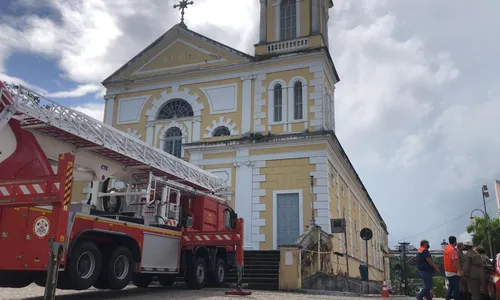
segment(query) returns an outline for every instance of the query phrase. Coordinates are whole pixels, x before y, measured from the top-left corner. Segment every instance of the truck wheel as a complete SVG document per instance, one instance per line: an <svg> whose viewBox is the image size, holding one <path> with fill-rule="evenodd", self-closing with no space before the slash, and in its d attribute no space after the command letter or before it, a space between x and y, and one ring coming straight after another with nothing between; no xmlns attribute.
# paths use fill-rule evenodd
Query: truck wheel
<svg viewBox="0 0 500 300"><path fill-rule="evenodd" d="M132 281L135 286L141 288L146 288L152 283L153 279L153 275L152 274L148 274L136 273L134 275L133 273Z"/></svg>
<svg viewBox="0 0 500 300"><path fill-rule="evenodd" d="M209 275L210 282L211 286L218 287L219 287L223 286L226 280L226 266L225 262L221 258L217 258L214 270Z"/></svg>
<svg viewBox="0 0 500 300"><path fill-rule="evenodd" d="M190 289L202 289L204 286L204 284L206 276L206 263L204 259L200 257L197 257L195 263L188 268L186 279L187 287Z"/></svg>
<svg viewBox="0 0 500 300"><path fill-rule="evenodd" d="M134 262L132 252L126 247L122 246L115 249L112 253L108 261L107 268L106 270L109 286L108 288L114 290L120 290L126 287L132 279Z"/></svg>
<svg viewBox="0 0 500 300"><path fill-rule="evenodd" d="M101 254L97 246L91 242L84 242L76 245L67 264L67 274L71 288L77 290L84 290L89 288L94 284L98 277L101 270L101 262L102 264Z"/></svg>
<svg viewBox="0 0 500 300"><path fill-rule="evenodd" d="M160 275L159 277L159 281L160 285L165 286L171 286L175 283L176 279L176 275Z"/></svg>

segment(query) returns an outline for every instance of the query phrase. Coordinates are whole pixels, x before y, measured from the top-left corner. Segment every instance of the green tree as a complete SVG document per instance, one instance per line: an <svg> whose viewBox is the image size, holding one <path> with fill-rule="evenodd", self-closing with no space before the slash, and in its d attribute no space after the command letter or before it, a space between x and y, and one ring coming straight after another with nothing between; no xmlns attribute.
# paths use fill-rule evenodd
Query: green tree
<svg viewBox="0 0 500 300"><path fill-rule="evenodd" d="M435 276L434 278L433 276L433 288L431 289L432 295L433 293L434 298L445 298L446 296L446 290L445 281L444 277L439 276Z"/></svg>
<svg viewBox="0 0 500 300"><path fill-rule="evenodd" d="M490 219L486 219L482 217L475 217L470 225L468 225L466 229L469 234L472 234L473 238L472 242L477 246L481 245L485 248L486 252L490 257L494 257L500 249L500 218ZM493 253L490 253L489 249L489 245L487 235L489 231L491 238L491 242L493 250Z"/></svg>

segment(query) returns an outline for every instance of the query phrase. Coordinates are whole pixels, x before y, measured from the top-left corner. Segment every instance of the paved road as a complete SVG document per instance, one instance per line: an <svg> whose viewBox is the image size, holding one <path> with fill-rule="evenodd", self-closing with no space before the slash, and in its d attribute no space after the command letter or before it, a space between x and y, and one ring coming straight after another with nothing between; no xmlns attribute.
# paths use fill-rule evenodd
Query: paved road
<svg viewBox="0 0 500 300"><path fill-rule="evenodd" d="M348 299L353 300L362 299L366 300L368 298L342 297L338 296L316 295L293 293L273 292L253 291L253 295L245 297L227 296L224 293L226 289L206 289L198 291L194 291L186 290L181 287L177 288L173 287L169 288L155 287L144 289L140 289L133 287L129 287L121 291L107 291L89 290L80 292L74 291L62 291L58 290L56 299L63 300L114 299L121 299L136 300L140 299L157 300L195 300L199 299L208 300L238 299L261 300L340 300ZM43 300L43 289L35 285L21 289L14 289L0 288L0 299L5 300Z"/></svg>

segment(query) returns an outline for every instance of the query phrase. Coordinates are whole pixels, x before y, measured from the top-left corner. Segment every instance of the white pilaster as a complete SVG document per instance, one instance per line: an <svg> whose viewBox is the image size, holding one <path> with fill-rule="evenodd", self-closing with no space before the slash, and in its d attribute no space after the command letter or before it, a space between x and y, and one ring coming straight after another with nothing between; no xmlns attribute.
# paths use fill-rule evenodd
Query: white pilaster
<svg viewBox="0 0 500 300"><path fill-rule="evenodd" d="M193 125L192 138L192 142L198 142L200 141L201 129L201 120L197 119L193 120Z"/></svg>
<svg viewBox="0 0 500 300"><path fill-rule="evenodd" d="M147 143L154 146L153 140L154 134L154 125L150 124L149 124L145 126L147 127L146 135L146 143Z"/></svg>
<svg viewBox="0 0 500 300"><path fill-rule="evenodd" d="M245 222L244 227L244 249L255 250L252 243L252 172L253 162L248 160L244 161L242 160L234 163L236 170L236 181L235 210L239 217L243 218Z"/></svg>
<svg viewBox="0 0 500 300"><path fill-rule="evenodd" d="M114 115L114 111L115 101L116 95L105 95L104 97L106 108L106 114L104 118L104 123L105 123L112 126L113 117Z"/></svg>
<svg viewBox="0 0 500 300"><path fill-rule="evenodd" d="M252 83L252 80L257 77L253 75L241 77L242 82L243 80L242 97L242 114L241 135L251 131L251 120L252 114L251 109L252 95L252 91L251 87Z"/></svg>
<svg viewBox="0 0 500 300"><path fill-rule="evenodd" d="M301 1L303 0L296 0L296 37L300 37L301 35L301 20L300 16L301 10Z"/></svg>
<svg viewBox="0 0 500 300"><path fill-rule="evenodd" d="M261 203L261 197L266 197L266 190L261 188L261 182L264 182L266 180L266 176L260 174L262 168L266 167L266 160L262 161L256 161L253 166L252 175L252 237L253 249L258 250L260 249L260 242L264 242L266 240L266 236L261 233L260 229L266 226L266 220L260 217L260 212L266 209L265 204Z"/></svg>
<svg viewBox="0 0 500 300"><path fill-rule="evenodd" d="M314 79L310 81L310 86L314 87L314 91L310 95L309 100L314 101L313 106L310 106L310 112L314 114L314 119L311 119L310 126L314 126L316 130L321 130L324 124L324 120L323 116L325 107L324 106L324 73L322 65L317 65L309 68L309 72L314 75Z"/></svg>
<svg viewBox="0 0 500 300"><path fill-rule="evenodd" d="M267 40L267 0L260 0L260 6L261 4L260 13L260 37L259 39L261 43L265 43Z"/></svg>
<svg viewBox="0 0 500 300"><path fill-rule="evenodd" d="M262 107L267 103L261 96L266 92L266 87L263 86L262 83L266 78L266 74L258 74L255 79L254 96L254 113L253 132L263 132L265 127L262 122L266 117L266 113L262 111Z"/></svg>
<svg viewBox="0 0 500 300"><path fill-rule="evenodd" d="M315 217L316 223L317 225L321 226L322 230L328 233L331 233L331 229L330 222L331 215L329 202L328 185L328 167L327 156L323 157L310 157L310 164L315 166L315 171L310 173L311 177L312 175L316 181L315 185L313 189L313 193L316 199L313 202L313 207L317 213Z"/></svg>

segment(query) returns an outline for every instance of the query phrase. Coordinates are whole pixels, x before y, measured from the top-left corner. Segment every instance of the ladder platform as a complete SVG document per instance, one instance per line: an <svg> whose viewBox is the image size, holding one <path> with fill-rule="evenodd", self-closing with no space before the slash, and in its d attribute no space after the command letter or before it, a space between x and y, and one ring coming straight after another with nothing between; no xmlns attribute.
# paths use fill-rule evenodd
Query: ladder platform
<svg viewBox="0 0 500 300"><path fill-rule="evenodd" d="M71 144L79 151L87 151L101 156L143 173L147 177L150 171L156 177L165 177L169 180L177 181L202 191L214 193L226 189L226 183L220 178L215 175L163 151L111 126L73 109L64 106L46 98L20 85L17 89L9 89L0 80L0 130L5 126L9 118L18 119L23 129L41 133Z"/></svg>

